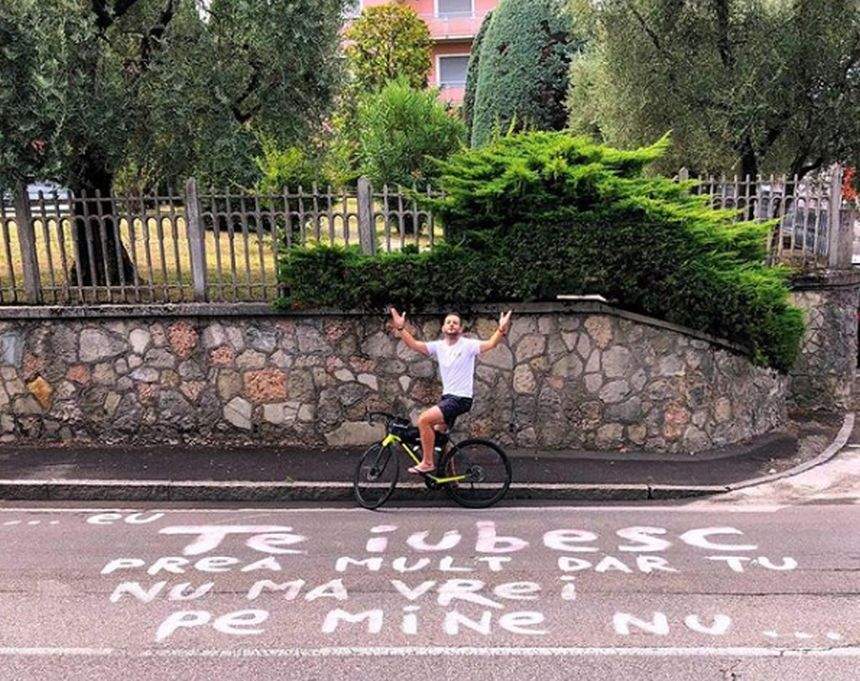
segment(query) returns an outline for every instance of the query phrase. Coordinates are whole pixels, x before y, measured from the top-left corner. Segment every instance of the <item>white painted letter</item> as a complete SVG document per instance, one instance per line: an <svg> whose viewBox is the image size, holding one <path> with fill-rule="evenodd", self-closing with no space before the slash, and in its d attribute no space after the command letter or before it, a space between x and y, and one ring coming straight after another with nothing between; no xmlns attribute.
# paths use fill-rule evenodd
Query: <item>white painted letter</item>
<svg viewBox="0 0 860 681"><path fill-rule="evenodd" d="M374 634L378 634L381 630L383 622L383 609L376 609L353 614L339 608L329 612L326 617L322 629L322 633L333 633L337 628L340 621L345 621L351 623L359 623L365 620L368 620L368 633Z"/></svg>
<svg viewBox="0 0 860 681"><path fill-rule="evenodd" d="M419 551L445 551L457 546L461 539L460 533L454 529L446 532L438 544L427 544L426 539L429 534L427 531L414 533L408 537L407 544L411 547Z"/></svg>
<svg viewBox="0 0 860 681"><path fill-rule="evenodd" d="M567 552L597 552L598 548L579 546L577 544L596 541L597 535L589 531L574 529L570 529L560 529L551 531L544 534L543 541L544 545L551 549Z"/></svg>
<svg viewBox="0 0 860 681"><path fill-rule="evenodd" d="M187 559L180 557L163 557L156 560L147 571L148 575L154 576L163 570L172 574L184 574L184 567L191 563Z"/></svg>
<svg viewBox="0 0 860 681"><path fill-rule="evenodd" d="M700 633L714 635L722 635L727 632L731 624L731 618L725 615L719 614L715 615L713 623L709 626L702 625L698 615L692 614L686 617L684 621L686 626L691 630Z"/></svg>
<svg viewBox="0 0 860 681"><path fill-rule="evenodd" d="M88 524L101 525L111 525L116 521L121 519L122 515L118 513L102 513L88 517L86 521Z"/></svg>
<svg viewBox="0 0 860 681"><path fill-rule="evenodd" d="M584 570L593 566L588 560L567 556L563 556L558 559L558 565L560 570L568 572L574 572Z"/></svg>
<svg viewBox="0 0 860 681"><path fill-rule="evenodd" d="M475 560L482 562L487 562L491 572L498 572L503 570L503 563L510 562L512 558L504 556L487 556L483 557L479 557Z"/></svg>
<svg viewBox="0 0 860 681"><path fill-rule="evenodd" d="M255 583L249 591L246 597L249 601L257 598L265 588L272 591L286 591L283 599L291 601L296 598L305 583L304 579L300 579L282 583L278 583L268 580L262 580Z"/></svg>
<svg viewBox="0 0 860 681"><path fill-rule="evenodd" d="M161 642L170 636L179 628L184 627L188 628L195 627L207 624L211 618L211 613L201 610L194 611L178 611L173 613L166 618L157 629L156 636L156 642Z"/></svg>
<svg viewBox="0 0 860 681"><path fill-rule="evenodd" d="M241 570L242 573L265 569L272 571L281 571L282 569L280 564L274 556L270 556L245 566Z"/></svg>
<svg viewBox="0 0 860 681"><path fill-rule="evenodd" d="M213 556L203 558L197 561L194 566L197 570L204 572L217 573L230 571L230 566L238 564L239 560L233 557L217 556Z"/></svg>
<svg viewBox="0 0 860 681"><path fill-rule="evenodd" d="M457 599L499 609L505 607L501 604L476 593L482 589L485 584L479 580L448 580L440 586L437 600L439 605L447 606L450 605L451 601Z"/></svg>
<svg viewBox="0 0 860 681"><path fill-rule="evenodd" d="M652 621L643 620L635 617L627 613L615 613L613 617L613 623L616 633L623 635L630 635L630 625L635 626L644 631L661 636L668 635L669 631L668 621L666 615L660 612L654 612Z"/></svg>
<svg viewBox="0 0 860 681"><path fill-rule="evenodd" d="M388 538L383 536L381 537L371 537L366 544L366 551L373 553L381 553L386 550L388 543ZM379 534L392 532L396 531L397 526L391 525L382 525L371 528L370 532Z"/></svg>
<svg viewBox="0 0 860 681"><path fill-rule="evenodd" d="M460 632L460 624L483 635L489 635L491 624L491 613L488 611L483 611L480 621L473 620L455 610L450 612L446 613L443 624L445 632L450 635L458 635Z"/></svg>
<svg viewBox="0 0 860 681"><path fill-rule="evenodd" d="M595 572L600 573L604 573L613 570L631 574L633 572L629 567L614 556L604 556L597 564L595 567Z"/></svg>
<svg viewBox="0 0 860 681"><path fill-rule="evenodd" d="M401 581L399 580L391 580L391 583L399 593L410 601L414 601L429 591L436 583L435 581L425 581L413 589L410 588Z"/></svg>
<svg viewBox="0 0 860 681"><path fill-rule="evenodd" d="M164 516L164 513L156 512L147 517L142 513L133 513L125 518L125 522L128 524L145 524L153 522Z"/></svg>
<svg viewBox="0 0 860 681"><path fill-rule="evenodd" d="M122 599L123 594L127 594L132 596L144 603L149 603L157 596L167 583L166 581L157 582L150 587L148 591L144 590L141 586L139 582L124 582L118 585L114 590L109 599L111 603L115 603Z"/></svg>
<svg viewBox="0 0 860 681"><path fill-rule="evenodd" d="M282 526L257 526L201 525L199 526L174 526L163 528L158 533L169 535L197 535L197 539L186 546L183 550L183 555L198 555L216 549L229 534L251 534L258 535L266 533L278 533L278 536L289 538L289 541L284 541L279 543L296 543L306 540L303 536L289 534L293 528ZM287 551L268 550L266 540L252 543L248 542L249 547L269 553L282 553ZM256 549L262 545L266 548Z"/></svg>
<svg viewBox="0 0 860 681"><path fill-rule="evenodd" d="M222 633L234 635L250 635L263 633L263 629L245 629L254 625L260 624L268 619L269 614L266 610L250 609L232 612L219 617L214 621L213 626L216 630Z"/></svg>
<svg viewBox="0 0 860 681"><path fill-rule="evenodd" d="M642 572L647 574L653 571L660 571L673 573L678 571L678 570L669 566L665 558L658 556L643 556L636 556L636 561L638 569Z"/></svg>
<svg viewBox="0 0 860 681"><path fill-rule="evenodd" d="M338 578L325 583L313 589L305 595L305 600L311 602L320 598L333 598L340 601L347 600L348 596L347 592L343 584L342 579Z"/></svg>
<svg viewBox="0 0 860 681"><path fill-rule="evenodd" d="M392 568L399 573L404 573L422 570L430 564L430 560L427 558L420 558L411 566L407 565L407 557L398 557L392 561Z"/></svg>
<svg viewBox="0 0 860 681"><path fill-rule="evenodd" d="M619 545L619 550L623 552L657 552L662 551L670 547L672 543L664 539L659 539L651 535L661 535L666 534L667 530L659 527L633 526L634 527L623 528L615 532L618 536L638 543L641 545Z"/></svg>
<svg viewBox="0 0 860 681"><path fill-rule="evenodd" d="M539 596L533 595L541 591L540 585L537 582L523 581L521 582L511 582L498 585L494 588L493 592L497 597L513 600L537 600Z"/></svg>
<svg viewBox="0 0 860 681"><path fill-rule="evenodd" d="M119 559L115 559L111 561L102 569L101 573L102 575L109 574L119 569L127 569L143 567L145 563L142 559L130 558L121 558Z"/></svg>
<svg viewBox="0 0 860 681"><path fill-rule="evenodd" d="M341 557L336 561L335 568L336 572L345 572L349 565L364 566L370 571L375 572L381 569L383 562L383 557L374 557L362 560L350 558L351 557Z"/></svg>
<svg viewBox="0 0 860 681"><path fill-rule="evenodd" d="M191 584L186 581L173 587L170 591L168 597L170 601L182 601L193 600L201 597L208 593L215 584L212 582L207 582L198 587L186 595L185 590L191 588Z"/></svg>
<svg viewBox="0 0 860 681"><path fill-rule="evenodd" d="M520 611L506 613L500 616L499 621L499 625L507 631L514 634L527 635L545 635L548 630L540 629L541 630L528 629L525 627L535 626L544 622L544 614L534 611Z"/></svg>
<svg viewBox="0 0 860 681"><path fill-rule="evenodd" d="M495 554L510 553L522 550L528 546L530 543L518 537L508 536L497 537L495 523L492 521L478 521L476 524L478 531L478 535L476 543L476 551L480 553L490 553Z"/></svg>
<svg viewBox="0 0 860 681"><path fill-rule="evenodd" d="M783 557L783 563L779 566L774 565L768 558L763 556L758 558L757 562L764 567L771 570L782 571L787 571L796 569L798 565L797 561L790 557Z"/></svg>
<svg viewBox="0 0 860 681"><path fill-rule="evenodd" d="M712 528L703 528L690 530L679 536L681 540L691 546L710 550L729 551L750 551L755 550L758 546L748 544L740 545L713 543L708 538L709 536L725 534L734 535L743 535L743 532L733 527L714 527Z"/></svg>

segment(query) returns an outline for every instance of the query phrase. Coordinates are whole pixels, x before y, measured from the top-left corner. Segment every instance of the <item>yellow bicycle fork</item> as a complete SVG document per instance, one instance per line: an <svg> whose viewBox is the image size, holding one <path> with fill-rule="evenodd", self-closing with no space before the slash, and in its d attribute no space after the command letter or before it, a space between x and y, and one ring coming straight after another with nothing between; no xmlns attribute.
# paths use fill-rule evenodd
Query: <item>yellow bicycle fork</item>
<svg viewBox="0 0 860 681"><path fill-rule="evenodd" d="M417 457L415 453L397 436L393 434L388 434L381 443L382 448L398 443L416 465L420 463L421 459ZM428 473L423 475L425 475L437 484L442 484L454 482L462 482L466 480L466 475L460 475L445 477L438 477Z"/></svg>

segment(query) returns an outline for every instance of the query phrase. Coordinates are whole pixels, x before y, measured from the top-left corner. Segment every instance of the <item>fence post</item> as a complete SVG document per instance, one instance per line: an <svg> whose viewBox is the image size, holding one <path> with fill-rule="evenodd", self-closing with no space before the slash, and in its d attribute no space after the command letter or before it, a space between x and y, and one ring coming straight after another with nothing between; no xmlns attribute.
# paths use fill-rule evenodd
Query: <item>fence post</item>
<svg viewBox="0 0 860 681"><path fill-rule="evenodd" d="M362 176L358 179L357 192L358 212L359 234L359 240L362 252L369 255L376 255L376 244L373 214L373 202L372 187L367 177Z"/></svg>
<svg viewBox="0 0 860 681"><path fill-rule="evenodd" d="M836 165L831 180L828 216L828 268L845 268L850 267L853 253L853 227L848 219L843 219L842 202L842 192L843 170L841 165Z"/></svg>
<svg viewBox="0 0 860 681"><path fill-rule="evenodd" d="M207 269L205 243L205 233L201 219L196 180L193 176L186 181L185 190L185 213L188 236L193 286L193 296L195 301L207 301Z"/></svg>
<svg viewBox="0 0 860 681"><path fill-rule="evenodd" d="M17 184L14 195L16 222L22 261L22 267L25 295L27 302L37 304L42 302L40 275L36 250L35 235L26 183L22 181Z"/></svg>

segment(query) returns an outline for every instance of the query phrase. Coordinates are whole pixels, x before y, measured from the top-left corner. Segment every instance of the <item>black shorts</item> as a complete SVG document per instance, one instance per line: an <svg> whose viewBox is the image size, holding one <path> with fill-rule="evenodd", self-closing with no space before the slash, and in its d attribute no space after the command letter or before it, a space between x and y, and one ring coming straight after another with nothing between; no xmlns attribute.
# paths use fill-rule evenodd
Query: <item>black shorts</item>
<svg viewBox="0 0 860 681"><path fill-rule="evenodd" d="M443 395L438 405L443 415L445 422L449 429L453 428L454 423L457 417L471 410L473 400L470 398L447 394L449 395Z"/></svg>

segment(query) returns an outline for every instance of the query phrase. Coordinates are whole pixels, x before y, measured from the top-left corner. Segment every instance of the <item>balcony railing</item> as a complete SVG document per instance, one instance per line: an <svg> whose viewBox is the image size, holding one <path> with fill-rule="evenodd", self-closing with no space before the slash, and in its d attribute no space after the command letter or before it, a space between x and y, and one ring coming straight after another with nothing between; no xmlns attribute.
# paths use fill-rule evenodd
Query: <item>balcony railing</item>
<svg viewBox="0 0 860 681"><path fill-rule="evenodd" d="M419 15L427 24L431 37L436 40L471 39L476 35L487 13L486 11L478 12L425 13Z"/></svg>

